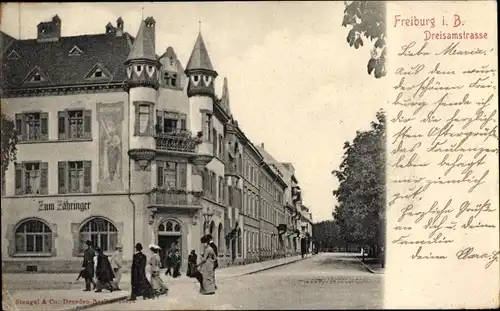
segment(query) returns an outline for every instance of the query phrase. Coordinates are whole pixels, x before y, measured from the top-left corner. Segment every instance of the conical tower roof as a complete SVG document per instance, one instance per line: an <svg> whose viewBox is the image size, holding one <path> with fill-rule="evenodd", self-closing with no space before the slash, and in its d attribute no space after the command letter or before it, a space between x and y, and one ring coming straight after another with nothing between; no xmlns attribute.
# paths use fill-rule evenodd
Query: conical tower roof
<svg viewBox="0 0 500 311"><path fill-rule="evenodd" d="M154 26L155 22L152 17L148 17L146 20L142 21L138 32L136 37L132 48L128 56L127 61L139 59L145 59L155 61L157 61L155 50L155 30Z"/></svg>
<svg viewBox="0 0 500 311"><path fill-rule="evenodd" d="M200 31L194 46L190 57L186 67L186 71L193 70L207 70L215 72L213 67L205 44L202 36Z"/></svg>

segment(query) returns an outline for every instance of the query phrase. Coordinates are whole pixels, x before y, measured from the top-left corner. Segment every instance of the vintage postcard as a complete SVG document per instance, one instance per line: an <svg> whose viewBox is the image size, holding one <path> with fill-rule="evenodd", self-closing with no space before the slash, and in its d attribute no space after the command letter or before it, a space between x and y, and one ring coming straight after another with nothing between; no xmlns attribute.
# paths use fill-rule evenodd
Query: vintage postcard
<svg viewBox="0 0 500 311"><path fill-rule="evenodd" d="M499 308L500 300L497 4L493 1L313 1L221 2L3 3L0 7L1 182L2 310L129 310L440 309Z"/></svg>

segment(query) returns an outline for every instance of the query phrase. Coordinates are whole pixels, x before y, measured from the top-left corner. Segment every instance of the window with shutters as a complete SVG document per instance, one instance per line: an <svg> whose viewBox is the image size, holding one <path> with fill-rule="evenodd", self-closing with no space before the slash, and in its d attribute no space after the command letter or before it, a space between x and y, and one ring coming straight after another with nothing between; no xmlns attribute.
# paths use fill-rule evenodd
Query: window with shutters
<svg viewBox="0 0 500 311"><path fill-rule="evenodd" d="M91 193L92 189L92 170L91 161L74 161L64 162L60 161L58 164L58 193L62 194L67 193Z"/></svg>
<svg viewBox="0 0 500 311"><path fill-rule="evenodd" d="M219 156L221 155L217 152L219 151L218 146L219 141L218 140L218 135L216 129L212 129L213 147L213 153L215 156Z"/></svg>
<svg viewBox="0 0 500 311"><path fill-rule="evenodd" d="M28 219L20 223L15 230L15 254L45 254L50 255L53 247L52 242L52 231L48 225L37 219Z"/></svg>
<svg viewBox="0 0 500 311"><path fill-rule="evenodd" d="M218 186L218 202L222 204L224 203L224 190L223 177L219 177Z"/></svg>
<svg viewBox="0 0 500 311"><path fill-rule="evenodd" d="M135 113L134 136L153 136L154 131L153 130L154 120L153 111L153 107L154 103L145 101L134 101Z"/></svg>
<svg viewBox="0 0 500 311"><path fill-rule="evenodd" d="M215 173L213 171L211 174L211 186L210 188L211 192L211 196L212 200L216 201L217 199L217 177Z"/></svg>
<svg viewBox="0 0 500 311"><path fill-rule="evenodd" d="M92 139L92 110L66 110L64 111L58 111L58 140L71 140Z"/></svg>
<svg viewBox="0 0 500 311"><path fill-rule="evenodd" d="M48 113L38 112L23 112L25 113L15 114L16 123L15 121L16 132L18 133L18 141L23 142L46 141L48 140Z"/></svg>
<svg viewBox="0 0 500 311"><path fill-rule="evenodd" d="M22 163L15 163L15 191L16 195L33 195L48 194L48 162L24 162Z"/></svg>
<svg viewBox="0 0 500 311"><path fill-rule="evenodd" d="M158 188L171 189L187 189L187 164L178 162L168 161L157 161L157 184Z"/></svg>

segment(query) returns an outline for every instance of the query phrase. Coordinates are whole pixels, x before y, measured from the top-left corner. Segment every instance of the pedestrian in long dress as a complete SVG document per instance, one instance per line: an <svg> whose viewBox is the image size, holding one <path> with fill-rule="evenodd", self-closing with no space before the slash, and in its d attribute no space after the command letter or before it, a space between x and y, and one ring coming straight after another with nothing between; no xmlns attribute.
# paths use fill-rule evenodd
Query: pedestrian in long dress
<svg viewBox="0 0 500 311"><path fill-rule="evenodd" d="M199 270L202 277L201 287L200 289L200 293L206 295L215 294L214 271L214 263L216 258L215 253L213 249L209 244L210 240L206 236L201 239L201 242L204 246L204 251L201 260L199 264Z"/></svg>
<svg viewBox="0 0 500 311"><path fill-rule="evenodd" d="M116 250L111 259L111 265L113 269L114 274L115 274L114 284L113 285L115 290L121 290L120 287L120 282L122 277L123 263L123 256L122 249L123 249L121 244L116 245Z"/></svg>
<svg viewBox="0 0 500 311"><path fill-rule="evenodd" d="M130 300L136 300L137 296L143 296L144 299L151 298L153 297L153 290L151 285L146 276L145 270L146 268L147 260L146 256L142 252L143 247L141 243L137 243L135 247L136 248L136 252L133 256L131 271L131 279L132 291Z"/></svg>
<svg viewBox="0 0 500 311"><path fill-rule="evenodd" d="M215 254L214 269L214 279L215 289L217 289L217 287L215 279L215 271L218 267L219 266L218 259L218 249L216 245L213 240L212 236L209 234L208 236L207 234L207 239L209 239L209 244L212 248L213 249Z"/></svg>
<svg viewBox="0 0 500 311"><path fill-rule="evenodd" d="M151 283L154 293L154 295L158 297L159 295L166 294L168 290L167 286L166 286L161 278L160 273L161 263L161 259L159 255L160 247L156 245L152 244L149 247L153 254L150 259L151 271Z"/></svg>
<svg viewBox="0 0 500 311"><path fill-rule="evenodd" d="M107 256L103 252L101 248L96 248L97 256L96 276L97 278L97 288L95 292L102 292L103 287L111 292L113 291L113 285L112 283L114 278L114 274L110 263Z"/></svg>
<svg viewBox="0 0 500 311"><path fill-rule="evenodd" d="M83 260L82 267L85 271L85 282L86 286L84 291L90 291L91 289L91 283L95 289L96 285L93 280L94 274L94 259L95 253L91 246L91 241L87 239L86 243L87 247L84 252L83 256Z"/></svg>

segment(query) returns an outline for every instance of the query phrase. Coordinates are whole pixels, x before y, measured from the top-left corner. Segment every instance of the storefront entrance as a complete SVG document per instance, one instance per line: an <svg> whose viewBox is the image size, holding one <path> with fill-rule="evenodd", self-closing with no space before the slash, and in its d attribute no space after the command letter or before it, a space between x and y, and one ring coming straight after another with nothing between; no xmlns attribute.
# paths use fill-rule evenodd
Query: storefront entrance
<svg viewBox="0 0 500 311"><path fill-rule="evenodd" d="M174 220L167 220L158 225L158 245L161 248L160 255L162 266L165 269L166 263L167 252L174 247L179 250L182 257L182 232L180 224ZM183 260L183 258L180 259Z"/></svg>

